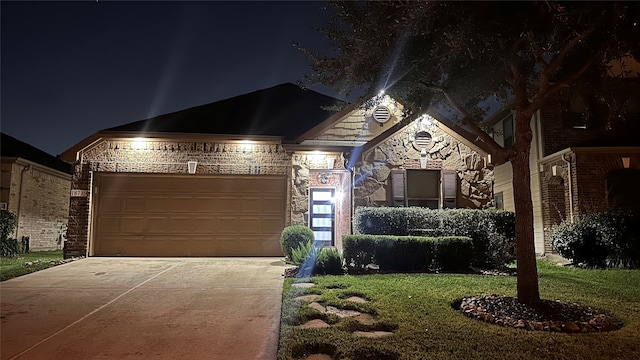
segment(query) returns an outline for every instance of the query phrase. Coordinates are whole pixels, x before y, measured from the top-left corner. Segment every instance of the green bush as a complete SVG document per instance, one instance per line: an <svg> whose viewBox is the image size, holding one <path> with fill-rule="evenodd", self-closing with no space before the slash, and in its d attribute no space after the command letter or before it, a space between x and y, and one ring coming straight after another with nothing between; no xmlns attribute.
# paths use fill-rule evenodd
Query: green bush
<svg viewBox="0 0 640 360"><path fill-rule="evenodd" d="M17 220L16 215L8 211L0 211L0 255L6 257L10 257L18 255L20 252L20 247L17 239L10 238L14 231L17 226Z"/></svg>
<svg viewBox="0 0 640 360"><path fill-rule="evenodd" d="M322 248L319 253L317 257L315 266L314 270L314 274L325 275L344 275L344 270L343 266L344 262L343 257L339 250L336 248L330 247L332 248Z"/></svg>
<svg viewBox="0 0 640 360"><path fill-rule="evenodd" d="M504 267L515 260L515 216L513 212L494 210L451 209L443 210L436 210L421 208L360 207L356 209L354 220L356 234L385 235L395 235L404 236L413 235L437 237L442 236L469 236L473 241L474 256L472 263L476 267L497 268Z"/></svg>
<svg viewBox="0 0 640 360"><path fill-rule="evenodd" d="M280 240L281 247L283 252L289 260L293 260L293 250L297 248L302 244L314 241L314 236L313 231L309 228L305 226L299 225L294 225L285 228L282 232Z"/></svg>
<svg viewBox="0 0 640 360"><path fill-rule="evenodd" d="M469 268L474 257L473 244L472 239L468 237L455 237L440 237L437 242L435 259L440 269L445 271L460 270L464 270Z"/></svg>
<svg viewBox="0 0 640 360"><path fill-rule="evenodd" d="M435 242L435 238L412 236L379 236L374 239L375 244L374 257L376 263L379 267L380 271L405 272L424 271L428 270L431 265L434 256Z"/></svg>
<svg viewBox="0 0 640 360"><path fill-rule="evenodd" d="M626 212L607 212L584 215L573 223L566 221L553 227L550 234L552 247L562 256L572 260L576 266L588 268L620 267L629 268L640 268L640 218L637 214Z"/></svg>
<svg viewBox="0 0 640 360"><path fill-rule="evenodd" d="M374 263L375 249L375 243L370 235L347 235L343 237L343 254L345 265L349 273L357 274L364 270L367 265Z"/></svg>
<svg viewBox="0 0 640 360"><path fill-rule="evenodd" d="M0 256L7 257L12 257L17 255L20 253L17 239L1 239L0 242Z"/></svg>
<svg viewBox="0 0 640 360"><path fill-rule="evenodd" d="M356 274L363 272L369 264L376 264L381 272L404 272L427 271L436 265L445 270L459 270L468 268L474 255L472 239L465 237L440 237L436 238L430 237L377 235L348 235L343 237L343 245L345 262L348 272Z"/></svg>

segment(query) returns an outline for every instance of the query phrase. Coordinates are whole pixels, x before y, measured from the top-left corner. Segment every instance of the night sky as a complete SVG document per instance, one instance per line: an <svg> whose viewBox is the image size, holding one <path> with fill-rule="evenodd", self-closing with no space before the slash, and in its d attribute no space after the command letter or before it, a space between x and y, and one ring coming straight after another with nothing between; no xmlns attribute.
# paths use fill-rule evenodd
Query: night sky
<svg viewBox="0 0 640 360"><path fill-rule="evenodd" d="M324 26L330 14L322 2L306 1L284 2L114 2L100 0L77 2L1 2L1 131L56 156L99 130L243 94L282 83L304 80L304 75L311 73L310 61L291 44L295 42L314 50L325 51L326 43L316 28ZM339 97L322 87L311 87L316 91Z"/></svg>

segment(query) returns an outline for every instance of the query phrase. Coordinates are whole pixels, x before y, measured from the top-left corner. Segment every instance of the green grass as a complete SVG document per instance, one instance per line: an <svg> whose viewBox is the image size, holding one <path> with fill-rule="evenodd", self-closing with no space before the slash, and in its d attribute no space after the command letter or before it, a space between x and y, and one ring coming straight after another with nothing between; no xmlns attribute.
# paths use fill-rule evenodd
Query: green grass
<svg viewBox="0 0 640 360"><path fill-rule="evenodd" d="M4 281L13 278L34 272L48 268L56 265L55 261L63 260L62 250L57 250L55 251L35 251L25 254L20 254L19 256L11 258L5 257L0 258L0 281ZM34 263L28 266L27 263Z"/></svg>
<svg viewBox="0 0 640 360"><path fill-rule="evenodd" d="M302 354L324 351L332 354L334 359L600 359L640 359L640 270L587 270L561 267L540 260L538 264L541 298L574 302L608 311L624 322L624 327L617 331L602 333L574 334L529 331L502 327L467 318L453 309L451 303L464 296L497 294L515 297L516 277L457 274L397 274L354 276L324 276L310 278L317 285L305 291L290 287L293 279L285 279L278 359L303 359ZM359 327L353 320L346 320L316 313L292 298L303 293L322 294L321 304L343 306L347 305L343 298L357 294L372 301L363 305L351 305L350 308L377 315L381 322L375 330L394 330L394 336L378 339L355 338L351 332ZM319 329L297 329L293 327L316 317L333 324L331 328Z"/></svg>

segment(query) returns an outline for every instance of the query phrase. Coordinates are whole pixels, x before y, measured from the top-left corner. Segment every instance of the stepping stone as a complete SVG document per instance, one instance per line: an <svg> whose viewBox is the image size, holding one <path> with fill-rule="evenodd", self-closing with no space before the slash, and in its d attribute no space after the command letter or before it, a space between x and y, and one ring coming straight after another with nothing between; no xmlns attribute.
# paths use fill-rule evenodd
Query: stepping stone
<svg viewBox="0 0 640 360"><path fill-rule="evenodd" d="M331 306L327 306L326 308L326 312L330 314L334 314L338 316L339 317L354 317L360 315L361 315L361 313L357 311L351 310L338 309L338 308Z"/></svg>
<svg viewBox="0 0 640 360"><path fill-rule="evenodd" d="M331 356L326 354L313 354L306 357L305 360L332 360Z"/></svg>
<svg viewBox="0 0 640 360"><path fill-rule="evenodd" d="M357 331L352 334L357 337L376 338L380 338L390 336L394 334L392 332L380 331L365 332Z"/></svg>
<svg viewBox="0 0 640 360"><path fill-rule="evenodd" d="M355 320L359 323L365 325L373 325L377 322L376 318L372 315L370 314L364 313L354 317Z"/></svg>
<svg viewBox="0 0 640 360"><path fill-rule="evenodd" d="M301 296L294 298L294 300L302 301L312 303L310 302L314 302L317 300L321 298L321 296L320 295L312 294L311 295L307 295Z"/></svg>
<svg viewBox="0 0 640 360"><path fill-rule="evenodd" d="M324 328L330 327L330 325L320 319L316 319L309 321L306 323L295 327L295 328L302 329Z"/></svg>
<svg viewBox="0 0 640 360"><path fill-rule="evenodd" d="M327 311L327 309L323 306L320 304L316 302L311 302L313 303L308 304L308 308L309 307L313 309L322 313L328 312Z"/></svg>
<svg viewBox="0 0 640 360"><path fill-rule="evenodd" d="M369 301L360 297L354 296L350 297L345 300L348 301L358 303L368 303Z"/></svg>
<svg viewBox="0 0 640 360"><path fill-rule="evenodd" d="M298 283L294 283L293 282L292 287L299 288L309 288L315 286L315 284L313 283L305 282L302 282Z"/></svg>

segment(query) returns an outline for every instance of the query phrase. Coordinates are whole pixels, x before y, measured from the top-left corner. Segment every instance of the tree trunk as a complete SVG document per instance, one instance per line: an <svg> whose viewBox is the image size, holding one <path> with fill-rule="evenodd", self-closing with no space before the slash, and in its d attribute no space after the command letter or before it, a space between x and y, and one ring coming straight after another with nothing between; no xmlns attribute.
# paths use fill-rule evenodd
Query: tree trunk
<svg viewBox="0 0 640 360"><path fill-rule="evenodd" d="M535 306L539 304L540 300L534 242L533 219L533 208L531 196L531 191L529 161L530 146L527 146L523 151L519 151L511 161L513 172L513 182L514 200L516 219L516 249L517 271L517 287L518 301L531 306Z"/></svg>

